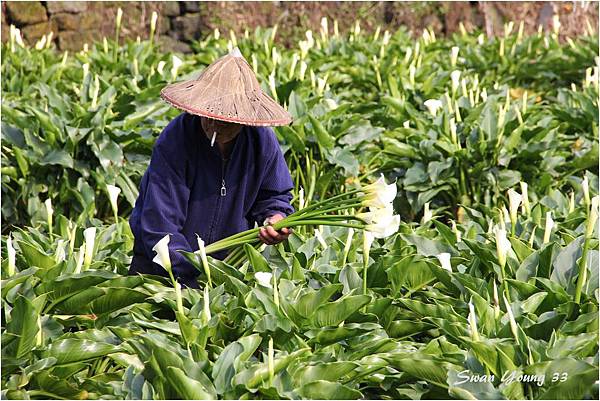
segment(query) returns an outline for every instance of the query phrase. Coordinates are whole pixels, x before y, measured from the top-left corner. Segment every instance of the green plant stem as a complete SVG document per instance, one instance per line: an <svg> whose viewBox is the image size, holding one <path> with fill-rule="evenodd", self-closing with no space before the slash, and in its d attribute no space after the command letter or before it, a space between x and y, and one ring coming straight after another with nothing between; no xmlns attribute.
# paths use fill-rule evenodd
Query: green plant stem
<svg viewBox="0 0 600 401"><path fill-rule="evenodd" d="M589 246L590 238L586 236L584 242L581 260L580 260L578 276L575 293L575 301L578 305L580 303L582 290L584 284L587 279L587 258Z"/></svg>

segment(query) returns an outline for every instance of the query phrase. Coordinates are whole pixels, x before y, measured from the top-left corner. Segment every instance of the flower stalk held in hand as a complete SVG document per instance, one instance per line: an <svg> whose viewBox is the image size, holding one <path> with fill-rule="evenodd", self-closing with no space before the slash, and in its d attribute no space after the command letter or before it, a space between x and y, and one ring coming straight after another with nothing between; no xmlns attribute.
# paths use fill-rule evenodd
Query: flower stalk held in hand
<svg viewBox="0 0 600 401"><path fill-rule="evenodd" d="M321 225L347 227L359 230L366 230L372 233L375 238L384 238L393 234L399 229L400 216L393 214L393 208L391 204L396 197L397 189L395 183L386 184L383 175L375 182L366 186L340 194L319 202L312 203L308 206L272 224L272 227L276 230L308 225ZM206 255L211 253L245 244L256 244L259 240L260 227L241 232L205 246ZM339 212L367 206L370 211L354 215L340 214Z"/></svg>

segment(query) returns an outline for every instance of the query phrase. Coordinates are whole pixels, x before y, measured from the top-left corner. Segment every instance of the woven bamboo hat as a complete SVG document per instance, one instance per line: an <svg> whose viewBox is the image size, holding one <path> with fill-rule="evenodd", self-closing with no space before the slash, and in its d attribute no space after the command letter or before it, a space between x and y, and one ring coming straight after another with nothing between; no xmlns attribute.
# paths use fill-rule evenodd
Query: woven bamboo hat
<svg viewBox="0 0 600 401"><path fill-rule="evenodd" d="M288 112L261 90L259 83L252 69L239 50L235 48L232 52L216 61L204 69L197 79L173 84L167 86L161 90L161 98L173 106L189 113L223 121L255 126L270 126L287 125L292 122L292 118Z"/></svg>

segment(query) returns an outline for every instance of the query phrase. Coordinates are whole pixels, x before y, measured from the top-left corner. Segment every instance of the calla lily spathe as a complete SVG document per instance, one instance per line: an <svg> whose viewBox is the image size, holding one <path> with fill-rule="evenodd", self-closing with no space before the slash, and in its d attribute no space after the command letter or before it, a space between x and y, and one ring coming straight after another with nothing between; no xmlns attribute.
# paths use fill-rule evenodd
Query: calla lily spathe
<svg viewBox="0 0 600 401"><path fill-rule="evenodd" d="M399 228L400 220L400 215L395 215L387 221L383 221L375 224L369 224L364 228L368 231L372 232L375 238L385 238L397 232Z"/></svg>
<svg viewBox="0 0 600 401"><path fill-rule="evenodd" d="M171 271L171 262L169 253L169 249L168 245L170 240L170 234L166 234L152 249L156 254L152 261L158 264L162 267L169 272Z"/></svg>
<svg viewBox="0 0 600 401"><path fill-rule="evenodd" d="M598 195L592 198L591 202L591 206L586 227L586 237L591 238L595 229L599 214L599 210L600 196Z"/></svg>
<svg viewBox="0 0 600 401"><path fill-rule="evenodd" d="M15 274L16 270L16 252L13 246L12 241L12 236L10 233L6 242L8 258L8 262L7 273L9 277L11 277Z"/></svg>
<svg viewBox="0 0 600 401"><path fill-rule="evenodd" d="M209 266L206 252L205 247L205 243L197 234L197 240L199 248L198 250L203 268L207 277L208 286L212 288L212 282L211 277L210 266Z"/></svg>
<svg viewBox="0 0 600 401"><path fill-rule="evenodd" d="M387 185L382 174L381 176L377 181L362 188L365 194L362 198L363 205L373 208L384 208L393 202L397 194L397 187L395 182Z"/></svg>
<svg viewBox="0 0 600 401"><path fill-rule="evenodd" d="M356 214L356 216L363 221L368 224L375 224L375 223L387 220L393 217L393 212L394 214L393 208L391 204L387 204L385 207L379 208L370 209L370 211Z"/></svg>
<svg viewBox="0 0 600 401"><path fill-rule="evenodd" d="M91 264L93 256L93 252L95 244L96 227L92 227L85 229L83 233L85 242L85 249L84 264L87 268Z"/></svg>
<svg viewBox="0 0 600 401"><path fill-rule="evenodd" d="M442 107L442 103L440 100L434 99L429 99L424 102L424 104L432 115L434 118L437 114L437 111Z"/></svg>
<svg viewBox="0 0 600 401"><path fill-rule="evenodd" d="M496 226L493 231L494 231L497 251L498 262L502 269L505 267L508 253L511 249L511 244L506 235L506 230L498 226Z"/></svg>
<svg viewBox="0 0 600 401"><path fill-rule="evenodd" d="M451 257L450 253L448 253L444 252L436 256L436 257L440 263L441 267L449 272L452 272L451 261Z"/></svg>
<svg viewBox="0 0 600 401"><path fill-rule="evenodd" d="M109 197L109 199L113 212L116 216L117 215L118 209L118 197L122 190L118 187L113 185L107 185L107 189Z"/></svg>
<svg viewBox="0 0 600 401"><path fill-rule="evenodd" d="M582 187L583 197L586 207L589 207L590 203L589 181L587 176L585 176L582 181L581 185Z"/></svg>
<svg viewBox="0 0 600 401"><path fill-rule="evenodd" d="M523 200L523 197L513 189L508 189L509 206L509 210L510 220L513 225L515 224L517 219L518 211L520 205Z"/></svg>

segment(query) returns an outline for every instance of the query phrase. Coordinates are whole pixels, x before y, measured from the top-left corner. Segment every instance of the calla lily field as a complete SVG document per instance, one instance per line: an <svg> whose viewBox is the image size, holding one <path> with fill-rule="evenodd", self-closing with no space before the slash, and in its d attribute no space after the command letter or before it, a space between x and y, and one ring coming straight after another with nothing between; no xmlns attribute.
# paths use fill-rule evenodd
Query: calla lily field
<svg viewBox="0 0 600 401"><path fill-rule="evenodd" d="M358 22L347 33L340 33L337 22L323 19L320 32L306 32L305 39L287 49L277 44L277 26L238 35L216 31L194 43L192 55L164 53L155 43L155 26L138 41L119 41L122 14L117 16L115 37L87 44L78 52L58 52L48 37L29 47L14 26L2 50L2 260L1 267L2 353L2 399L598 399L599 350L598 225L598 33L559 41L560 24L529 36L511 22L498 38L463 30L444 39L428 31L419 36L403 30L365 33ZM128 220L157 136L179 112L159 99L160 90L167 84L194 77L200 70L237 46L257 74L265 92L287 108L295 122L275 130L294 182L292 205L296 211L273 225L294 229L288 240L272 247L259 243L258 227L209 244L198 236L198 252L182 252L197 269L199 289L182 287L172 272L168 234L154 246L155 262L166 270L165 277L150 275L127 276L134 243ZM210 256L227 249L224 261Z"/></svg>

